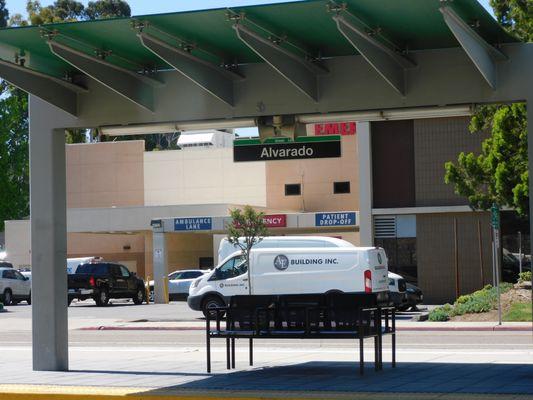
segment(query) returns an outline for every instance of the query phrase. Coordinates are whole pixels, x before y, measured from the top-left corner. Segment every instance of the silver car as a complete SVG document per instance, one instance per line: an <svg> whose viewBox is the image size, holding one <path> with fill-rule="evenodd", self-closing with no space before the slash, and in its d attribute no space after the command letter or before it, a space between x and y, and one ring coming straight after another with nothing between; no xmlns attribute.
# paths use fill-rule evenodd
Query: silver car
<svg viewBox="0 0 533 400"><path fill-rule="evenodd" d="M168 285L169 301L183 300L187 299L189 292L189 288L192 282L209 271L207 270L192 269L190 270L180 270L172 272L168 276ZM154 302L154 282L152 279L149 283L150 289L150 301Z"/></svg>

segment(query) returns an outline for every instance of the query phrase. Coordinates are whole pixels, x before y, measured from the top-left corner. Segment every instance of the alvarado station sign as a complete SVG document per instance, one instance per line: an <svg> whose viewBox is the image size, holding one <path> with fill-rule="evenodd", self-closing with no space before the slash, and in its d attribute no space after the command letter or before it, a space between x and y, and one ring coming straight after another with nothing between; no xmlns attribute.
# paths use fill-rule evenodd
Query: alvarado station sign
<svg viewBox="0 0 533 400"><path fill-rule="evenodd" d="M267 140L263 143L258 139L252 139L236 140L234 143L234 162L259 161L287 160L298 159L324 158L337 157L341 157L341 142L339 136L322 136L314 137L310 137L298 138L296 142L288 141L284 141L280 143L272 143Z"/></svg>

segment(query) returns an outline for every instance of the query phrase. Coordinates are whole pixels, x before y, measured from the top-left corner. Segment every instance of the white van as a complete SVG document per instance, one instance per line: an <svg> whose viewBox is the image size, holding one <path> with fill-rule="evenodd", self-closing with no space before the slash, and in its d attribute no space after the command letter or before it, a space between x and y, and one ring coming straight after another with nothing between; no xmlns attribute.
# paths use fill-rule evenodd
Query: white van
<svg viewBox="0 0 533 400"><path fill-rule="evenodd" d="M319 236L270 236L262 238L261 241L253 246L254 249L269 248L316 248L351 247L356 247L352 244L344 240L336 238ZM223 238L219 244L218 255L218 261L221 261L241 248L235 244L230 243L227 238ZM239 241L244 244L244 239L240 237Z"/></svg>
<svg viewBox="0 0 533 400"><path fill-rule="evenodd" d="M387 259L384 250L380 248L364 248L351 245L343 247L306 247L254 248L250 255L250 274L239 250L224 258L213 271L197 279L190 287L188 303L193 310L201 310L206 314L210 308L227 305L231 296L237 295L292 294L323 293L335 292L376 294L379 301L388 301Z"/></svg>

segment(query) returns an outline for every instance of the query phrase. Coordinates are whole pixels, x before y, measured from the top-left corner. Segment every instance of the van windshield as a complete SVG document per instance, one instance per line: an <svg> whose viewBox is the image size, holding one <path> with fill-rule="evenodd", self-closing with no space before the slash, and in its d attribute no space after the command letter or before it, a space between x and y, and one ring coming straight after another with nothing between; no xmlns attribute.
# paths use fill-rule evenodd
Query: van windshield
<svg viewBox="0 0 533 400"><path fill-rule="evenodd" d="M232 258L225 263L216 270L214 275L212 279L217 280L223 280L239 276L247 272L247 264L242 256L238 256Z"/></svg>

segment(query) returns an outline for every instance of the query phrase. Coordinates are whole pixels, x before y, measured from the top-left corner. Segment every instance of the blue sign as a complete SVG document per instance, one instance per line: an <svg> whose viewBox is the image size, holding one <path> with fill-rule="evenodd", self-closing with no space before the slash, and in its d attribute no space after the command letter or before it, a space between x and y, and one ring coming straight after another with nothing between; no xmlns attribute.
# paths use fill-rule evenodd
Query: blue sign
<svg viewBox="0 0 533 400"><path fill-rule="evenodd" d="M212 217L189 217L187 218L174 218L174 231L187 231L208 230L212 229Z"/></svg>
<svg viewBox="0 0 533 400"><path fill-rule="evenodd" d="M356 212L335 212L333 213L315 213L315 226L319 227L340 226L356 226Z"/></svg>

